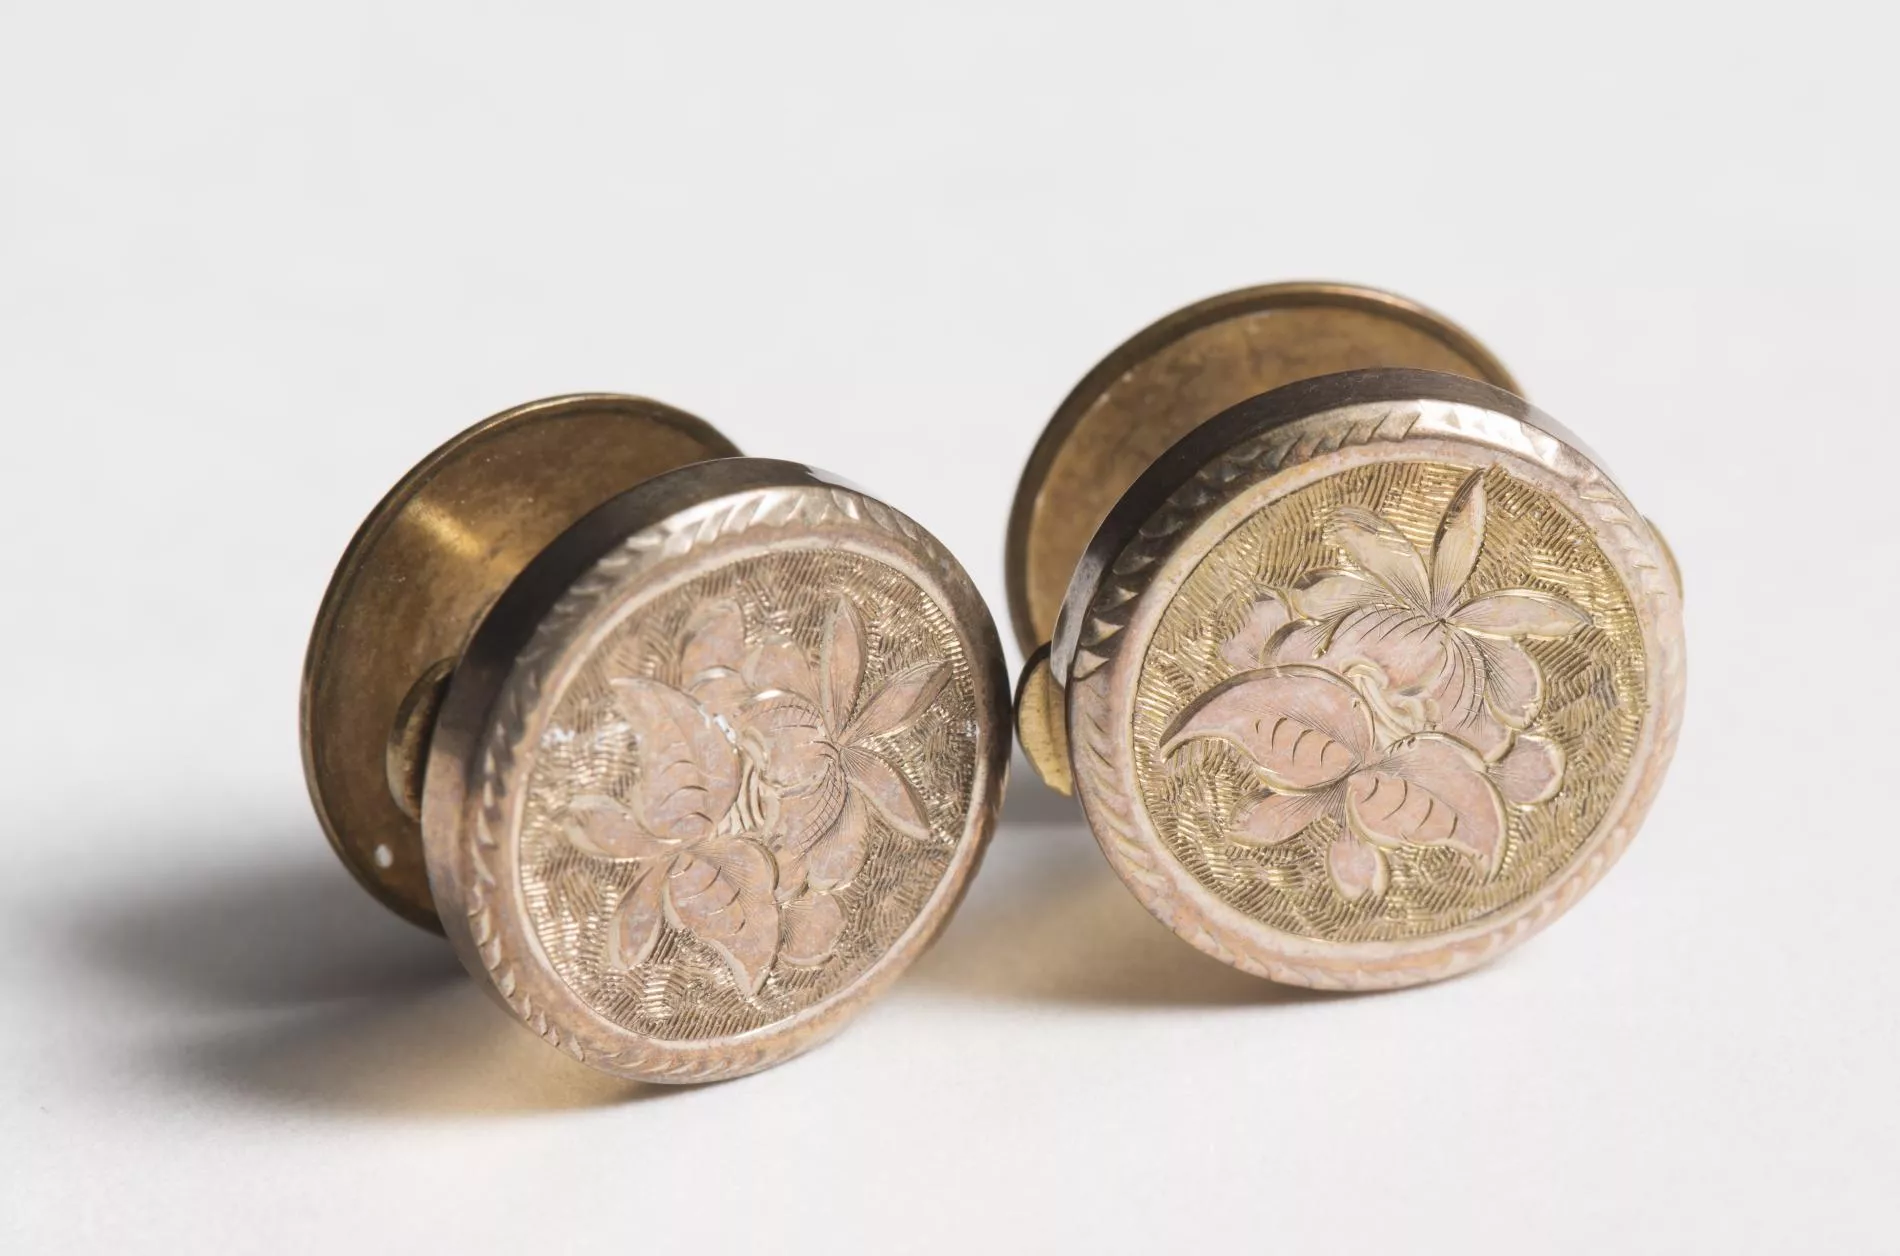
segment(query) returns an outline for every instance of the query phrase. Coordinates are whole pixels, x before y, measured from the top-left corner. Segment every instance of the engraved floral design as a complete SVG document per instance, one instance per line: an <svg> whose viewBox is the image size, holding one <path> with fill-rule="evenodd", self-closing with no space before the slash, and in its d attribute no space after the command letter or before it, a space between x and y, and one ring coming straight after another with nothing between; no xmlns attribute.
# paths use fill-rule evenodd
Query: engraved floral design
<svg viewBox="0 0 1900 1256"><path fill-rule="evenodd" d="M1361 507L1339 507L1328 522L1327 539L1356 563L1356 569L1323 569L1306 575L1282 598L1271 594L1254 605L1240 631L1222 649L1235 666L1320 661L1361 683L1383 722L1404 730L1436 729L1455 735L1493 762L1511 748L1513 733L1529 727L1542 703L1542 673L1520 643L1525 638L1563 638L1590 622L1586 613L1564 598L1529 588L1510 588L1468 598L1464 593L1484 542L1488 504L1481 474L1474 473L1461 485L1441 520L1428 560L1390 521Z"/></svg>
<svg viewBox="0 0 1900 1256"><path fill-rule="evenodd" d="M1524 587L1471 596L1465 592L1484 542L1487 506L1481 473L1464 481L1443 514L1430 555L1424 557L1390 520L1357 506L1337 508L1327 522L1327 539L1355 565L1309 572L1283 597L1271 592L1252 603L1220 652L1240 672L1196 698L1165 733L1160 746L1164 759L1197 738L1231 741L1253 760L1265 789L1241 804L1229 835L1237 843L1265 846L1290 841L1323 817L1336 822L1325 860L1335 888L1350 902L1384 893L1390 879L1386 853L1405 845L1450 847L1474 858L1487 879L1496 873L1506 852L1506 803L1527 807L1550 799L1561 785L1564 757L1554 741L1526 733L1542 705L1542 675L1521 640L1567 636L1590 622L1586 613L1564 598Z"/></svg>
<svg viewBox="0 0 1900 1256"><path fill-rule="evenodd" d="M849 884L866 861L872 815L905 837L928 838L929 820L917 787L875 742L908 729L936 698L951 675L947 663L923 663L895 673L869 694L861 693L866 632L856 605L842 595L830 610L816 673L802 647L781 635L748 644L743 611L735 602L716 603L694 619L680 647L680 688L638 675L609 682L639 765L638 779L624 797L585 793L570 800L564 825L572 843L587 852L643 865L612 919L607 958L623 970L637 967L650 956L666 922L717 952L746 994L756 994L774 965L811 968L831 957L846 922L834 893Z"/></svg>

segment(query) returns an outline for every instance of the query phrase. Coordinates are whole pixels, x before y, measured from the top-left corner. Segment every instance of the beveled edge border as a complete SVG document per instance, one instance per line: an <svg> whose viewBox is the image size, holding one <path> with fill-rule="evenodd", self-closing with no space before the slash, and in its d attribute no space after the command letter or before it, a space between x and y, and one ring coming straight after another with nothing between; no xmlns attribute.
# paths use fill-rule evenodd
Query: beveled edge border
<svg viewBox="0 0 1900 1256"><path fill-rule="evenodd" d="M1125 516L1087 581L1079 570L1064 616L1072 619L1066 693L1072 760L1085 812L1109 862L1148 910L1196 948L1245 971L1292 984L1343 990L1392 988L1448 977L1490 959L1552 922L1597 882L1627 847L1665 775L1680 729L1686 680L1680 594L1655 534L1595 462L1563 437L1561 427L1509 394L1458 377L1411 371L1370 371L1306 381L1243 403L1196 432L1156 465L1163 483L1173 483L1153 513L1135 523ZM1623 578L1643 625L1651 709L1618 799L1563 872L1527 898L1458 930L1392 943L1331 943L1275 930L1219 900L1180 865L1156 835L1135 785L1130 705L1153 627L1191 563L1169 583L1156 586L1171 556L1243 493L1270 501L1313 459L1357 446L1367 455L1428 456L1427 444L1472 443L1538 468L1559 483ZM1180 474L1224 434L1233 440L1219 454Z"/></svg>
<svg viewBox="0 0 1900 1256"><path fill-rule="evenodd" d="M995 625L966 572L928 531L893 508L808 467L758 459L731 459L664 474L603 506L548 548L496 604L449 687L432 750L423 807L431 880L451 942L471 972L530 1029L577 1060L610 1073L648 1082L697 1083L743 1076L799 1054L826 1041L918 958L947 923L980 864L1000 811L1010 748L1007 673ZM525 766L521 749L537 735L542 696L554 689L590 623L622 601L628 584L660 579L698 551L743 537L805 536L844 526L866 527L885 544L850 546L900 570L937 598L960 632L977 689L980 753L957 854L924 909L894 944L850 984L792 1017L733 1037L673 1042L632 1033L594 1012L552 971L519 901L512 856Z"/></svg>

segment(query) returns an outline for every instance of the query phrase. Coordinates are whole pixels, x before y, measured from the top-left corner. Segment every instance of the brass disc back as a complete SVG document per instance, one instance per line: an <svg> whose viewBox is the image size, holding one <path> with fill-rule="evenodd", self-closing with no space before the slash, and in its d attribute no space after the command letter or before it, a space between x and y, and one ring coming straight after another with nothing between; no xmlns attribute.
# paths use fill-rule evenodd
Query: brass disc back
<svg viewBox="0 0 1900 1256"><path fill-rule="evenodd" d="M1231 406L1288 383L1330 373L1374 367L1412 367L1463 375L1518 393L1513 377L1480 342L1447 319L1405 298L1366 287L1335 283L1291 282L1244 289L1211 298L1167 315L1116 349L1081 381L1056 412L1032 452L1016 493L1007 537L1006 580L1012 626L1025 657L1050 638L1075 565L1112 507L1150 464L1195 427Z"/></svg>
<svg viewBox="0 0 1900 1256"><path fill-rule="evenodd" d="M528 403L486 419L443 444L402 478L359 527L327 589L310 641L302 683L300 731L307 783L324 831L347 868L380 901L413 923L439 932L418 822L398 805L391 784L392 737L414 718L412 692L457 659L487 609L531 559L580 517L634 485L676 467L741 453L730 441L697 417L644 398L583 393ZM407 758L427 749L408 746Z"/></svg>

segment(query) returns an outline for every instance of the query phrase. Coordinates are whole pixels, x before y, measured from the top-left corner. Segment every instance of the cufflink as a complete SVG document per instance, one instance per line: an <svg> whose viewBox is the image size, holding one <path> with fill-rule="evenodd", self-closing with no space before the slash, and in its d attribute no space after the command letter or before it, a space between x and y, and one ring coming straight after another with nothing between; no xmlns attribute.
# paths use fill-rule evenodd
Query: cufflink
<svg viewBox="0 0 1900 1256"><path fill-rule="evenodd" d="M1227 294L1168 316L1115 351L1065 400L1035 449L1016 496L1007 552L1011 619L1030 659L1018 690L1019 738L1039 774L1056 789L1077 794L1108 861L1152 914L1209 955L1272 980L1337 990L1399 987L1453 975L1488 960L1549 924L1595 884L1629 843L1662 782L1680 727L1685 676L1680 578L1665 543L1576 436L1524 401L1496 358L1448 320L1402 298L1342 284L1284 284Z"/></svg>
<svg viewBox="0 0 1900 1256"><path fill-rule="evenodd" d="M743 1075L822 1043L922 953L956 905L995 823L1008 755L1008 686L995 626L964 570L933 536L898 510L827 475L795 463L748 458L704 421L644 398L586 394L539 401L497 415L451 439L401 479L358 530L326 592L306 657L300 724L307 779L320 822L343 863L379 901L412 922L442 932L485 989L553 1047L606 1072L648 1081L695 1082Z"/></svg>

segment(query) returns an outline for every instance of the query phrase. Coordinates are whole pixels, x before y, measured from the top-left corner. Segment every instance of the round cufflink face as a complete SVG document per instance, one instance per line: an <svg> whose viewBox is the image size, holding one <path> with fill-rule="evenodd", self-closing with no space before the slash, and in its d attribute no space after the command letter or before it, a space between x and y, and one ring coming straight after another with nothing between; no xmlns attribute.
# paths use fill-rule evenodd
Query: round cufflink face
<svg viewBox="0 0 1900 1256"><path fill-rule="evenodd" d="M542 552L487 615L448 688L428 759L422 821L432 886L450 936L499 997L550 1043L601 1069L648 1080L704 1080L750 1073L822 1041L924 949L957 903L993 826L1006 764L1007 691L996 631L962 568L919 526L883 504L790 464L738 459L666 474L597 510Z"/></svg>
<svg viewBox="0 0 1900 1256"><path fill-rule="evenodd" d="M954 910L993 828L1007 764L1008 691L997 631L966 573L929 533L884 503L798 464L737 457L691 462L692 453L726 444L702 424L638 399L586 397L525 406L458 437L403 481L346 555L314 636L306 683L305 740L313 796L339 853L384 902L444 931L473 975L546 1042L599 1069L647 1081L708 1081L756 1071L822 1042L921 953ZM419 868L427 897L401 875Z"/></svg>
<svg viewBox="0 0 1900 1256"><path fill-rule="evenodd" d="M1455 373L1519 392L1509 373L1481 343L1445 317L1402 297L1369 288L1338 283L1292 282L1225 293L1177 311L1140 332L1108 356L1079 383L1051 420L1028 461L1015 498L1009 528L1006 579L1010 615L1024 656L1049 640L1072 573L1094 532L1118 499L1157 458L1200 423L1229 407L1282 385L1330 373L1374 367L1410 367Z"/></svg>
<svg viewBox="0 0 1900 1256"><path fill-rule="evenodd" d="M1323 988L1391 988L1451 975L1484 961L1549 923L1598 879L1628 843L1661 783L1679 728L1684 681L1680 588L1660 539L1575 438L1516 397L1482 383L1431 372L1375 369L1294 384L1230 409L1176 445L1118 502L1078 565L1052 646L1049 670L1065 691L1068 756L1090 823L1113 866L1156 916L1207 953L1264 976Z"/></svg>

